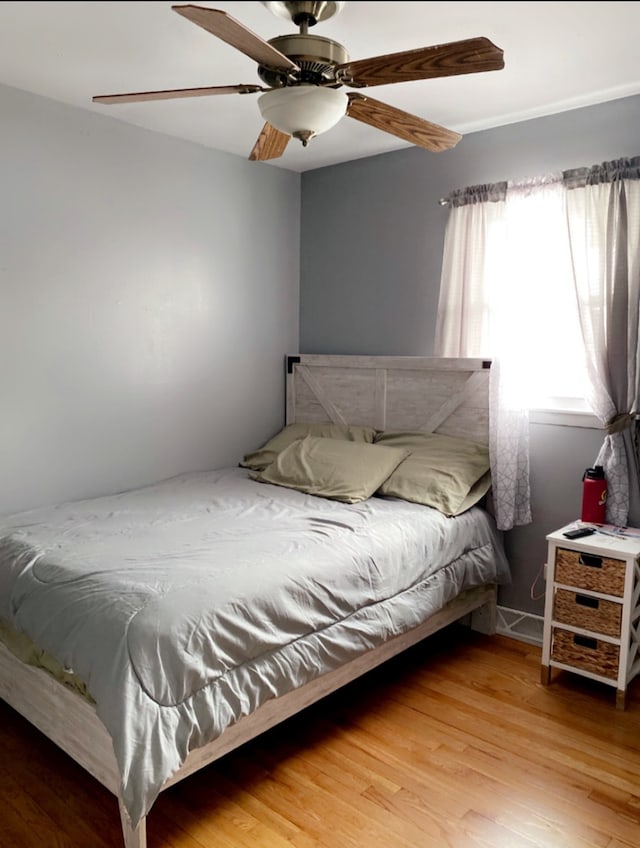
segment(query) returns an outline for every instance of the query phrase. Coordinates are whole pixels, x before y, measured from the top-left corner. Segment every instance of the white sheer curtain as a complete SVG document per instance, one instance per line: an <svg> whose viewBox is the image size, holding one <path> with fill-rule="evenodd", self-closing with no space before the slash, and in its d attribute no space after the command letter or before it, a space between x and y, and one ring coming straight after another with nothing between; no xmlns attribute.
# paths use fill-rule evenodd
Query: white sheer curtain
<svg viewBox="0 0 640 848"><path fill-rule="evenodd" d="M640 484L638 462L637 423L640 372L639 355L640 267L640 156L565 172L566 204L574 277L583 337L586 349L590 386L588 399L591 407L606 429L604 442L595 463L603 465L608 486L607 521L618 526L640 526Z"/></svg>
<svg viewBox="0 0 640 848"><path fill-rule="evenodd" d="M476 186L453 193L449 199L451 210L445 238L440 296L436 328L435 353L441 356L464 356L492 358L490 446L494 507L498 528L506 531L517 525L530 523L529 446L528 411L522 404L519 389L522 373L510 350L517 329L513 321L513 311L522 292L517 284L518 274L511 271L505 257L509 255L508 196L507 183L491 186Z"/></svg>
<svg viewBox="0 0 640 848"><path fill-rule="evenodd" d="M490 350L489 340L492 317L491 312L491 287L500 254L504 247L506 182L492 186L475 186L452 193L448 200L451 207L445 236L440 296L436 326L435 355L459 357L488 357Z"/></svg>

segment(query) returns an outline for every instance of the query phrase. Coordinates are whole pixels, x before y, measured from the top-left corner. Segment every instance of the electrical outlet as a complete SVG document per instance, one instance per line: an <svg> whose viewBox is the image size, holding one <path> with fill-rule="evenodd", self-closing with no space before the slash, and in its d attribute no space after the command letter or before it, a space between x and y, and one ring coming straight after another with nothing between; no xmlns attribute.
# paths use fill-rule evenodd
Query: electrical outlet
<svg viewBox="0 0 640 848"><path fill-rule="evenodd" d="M546 561L543 566L543 577L546 582L547 579L548 563L547 565Z"/></svg>

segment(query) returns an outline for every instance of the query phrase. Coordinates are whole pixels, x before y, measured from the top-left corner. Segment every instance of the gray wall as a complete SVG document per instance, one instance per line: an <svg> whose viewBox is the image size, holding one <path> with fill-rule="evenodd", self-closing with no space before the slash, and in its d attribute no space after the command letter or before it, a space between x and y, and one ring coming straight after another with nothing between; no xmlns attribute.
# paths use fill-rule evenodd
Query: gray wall
<svg viewBox="0 0 640 848"><path fill-rule="evenodd" d="M437 201L456 187L526 177L640 153L640 96L467 135L454 149L437 155L413 148L312 171L302 176L301 280L300 348L302 352L419 355L432 355L447 210ZM545 534L579 515L582 471L594 460L602 439L600 431L532 424L531 464L533 524L507 533L506 543L514 573L514 584L502 592L501 603L509 607L542 613L542 601L531 599L531 587L545 558ZM548 342L541 327L541 344Z"/></svg>
<svg viewBox="0 0 640 848"><path fill-rule="evenodd" d="M0 515L40 504L126 489L185 471L207 469L235 462L283 424L284 355L298 347L300 176L177 140L13 89L0 86L0 198Z"/></svg>

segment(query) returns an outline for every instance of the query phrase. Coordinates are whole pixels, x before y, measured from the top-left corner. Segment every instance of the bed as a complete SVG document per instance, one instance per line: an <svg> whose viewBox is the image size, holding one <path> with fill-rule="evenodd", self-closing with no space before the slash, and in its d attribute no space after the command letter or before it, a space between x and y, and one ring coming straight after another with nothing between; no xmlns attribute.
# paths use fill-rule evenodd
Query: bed
<svg viewBox="0 0 640 848"><path fill-rule="evenodd" d="M59 666L65 680L23 658L0 640L0 696L68 753L118 798L125 848L146 848L146 818L158 793L451 622L465 619L486 633L495 629L496 586L509 580L508 566L496 528L483 493L452 516L379 487L411 452L393 443L395 433L431 434L484 446L488 443L489 361L466 359L300 355L286 357L286 430L330 426L374 433L366 445L351 445L360 474L363 452L386 465L370 497L322 497L274 477L275 461L184 475L130 492L37 510L0 520L0 621ZM292 440L292 447L347 449L338 439L309 436Z"/></svg>

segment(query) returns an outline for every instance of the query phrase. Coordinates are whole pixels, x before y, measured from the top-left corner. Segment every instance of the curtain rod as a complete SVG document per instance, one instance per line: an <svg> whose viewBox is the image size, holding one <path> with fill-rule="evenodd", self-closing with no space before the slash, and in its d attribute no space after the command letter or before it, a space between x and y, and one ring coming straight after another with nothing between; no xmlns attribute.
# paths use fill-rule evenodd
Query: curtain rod
<svg viewBox="0 0 640 848"><path fill-rule="evenodd" d="M581 187L587 184L594 184L607 183L619 179L636 180L640 179L640 156L620 158L598 164L561 171L530 178L524 178L511 182L503 181L496 183L469 187L465 189L457 189L447 196L438 198L438 204L443 207L450 207L453 199L459 196L463 197L466 192L479 189L487 193L486 200L498 200L503 199L508 185L535 185L550 182L563 182L569 189Z"/></svg>

